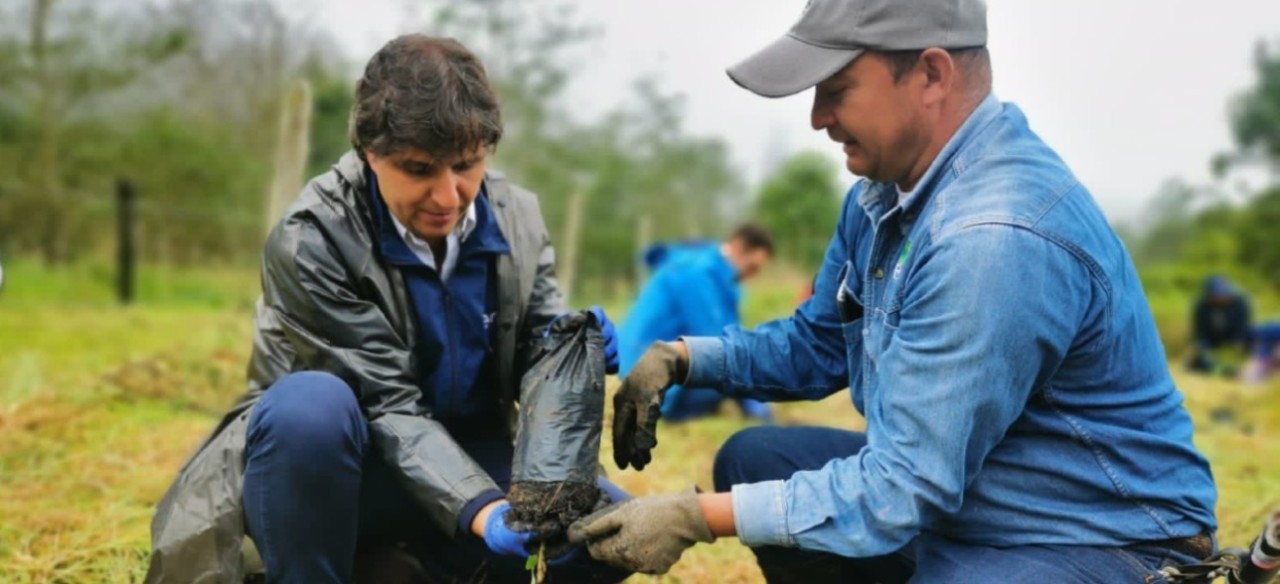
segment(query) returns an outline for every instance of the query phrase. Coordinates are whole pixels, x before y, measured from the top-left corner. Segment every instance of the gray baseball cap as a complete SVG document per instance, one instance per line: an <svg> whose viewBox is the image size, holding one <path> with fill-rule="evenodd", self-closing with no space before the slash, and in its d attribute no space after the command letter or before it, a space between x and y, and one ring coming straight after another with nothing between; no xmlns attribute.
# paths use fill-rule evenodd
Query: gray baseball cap
<svg viewBox="0 0 1280 584"><path fill-rule="evenodd" d="M986 8L984 0L809 0L799 20L787 34L747 59L727 70L728 76L743 87L764 97L781 97L794 94L812 87L839 71L867 50L885 51L920 50L935 47L954 49L986 46L987 41Z"/></svg>

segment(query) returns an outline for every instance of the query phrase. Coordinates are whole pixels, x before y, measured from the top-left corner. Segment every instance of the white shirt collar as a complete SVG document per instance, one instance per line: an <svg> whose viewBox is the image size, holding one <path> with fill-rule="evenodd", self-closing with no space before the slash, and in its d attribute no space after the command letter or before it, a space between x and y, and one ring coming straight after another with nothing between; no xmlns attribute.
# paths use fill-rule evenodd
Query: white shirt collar
<svg viewBox="0 0 1280 584"><path fill-rule="evenodd" d="M437 268L434 254L426 241L410 231L393 214L389 213L397 232L409 248L422 263L438 272L442 281L447 281L452 274L457 263L461 243L465 242L474 230L477 223L476 205L474 200L455 227L446 238L446 249L444 266Z"/></svg>
<svg viewBox="0 0 1280 584"><path fill-rule="evenodd" d="M456 225L450 236L456 235L460 242L465 242L477 224L476 206L474 202L468 207L460 221ZM411 232L396 218L394 214L389 213L398 233L404 241L412 246L417 245L427 245L425 241Z"/></svg>

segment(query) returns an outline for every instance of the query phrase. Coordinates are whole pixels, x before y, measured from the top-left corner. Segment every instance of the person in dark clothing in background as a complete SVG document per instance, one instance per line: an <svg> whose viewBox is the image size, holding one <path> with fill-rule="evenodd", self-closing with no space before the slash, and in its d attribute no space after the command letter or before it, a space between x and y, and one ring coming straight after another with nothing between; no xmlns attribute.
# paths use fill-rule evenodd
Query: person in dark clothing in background
<svg viewBox="0 0 1280 584"><path fill-rule="evenodd" d="M740 284L756 275L771 258L774 250L772 238L767 229L749 222L739 227L723 242L703 241L657 244L646 251L644 259L654 272L640 293L619 333L620 375L624 375L652 343L685 335L717 335L726 327L739 324ZM661 408L662 417L669 421L684 421L715 413L726 397L713 390L675 386L665 394ZM766 422L773 421L768 404L744 397L737 402L746 416Z"/></svg>
<svg viewBox="0 0 1280 584"><path fill-rule="evenodd" d="M1254 385L1263 383L1280 374L1280 321L1271 321L1258 326L1253 330L1250 356L1243 375L1243 382Z"/></svg>
<svg viewBox="0 0 1280 584"><path fill-rule="evenodd" d="M1234 368L1222 363L1215 353L1218 349L1235 348L1245 351L1249 350L1251 325L1250 308L1247 298L1222 276L1212 276L1205 280L1203 293L1194 306L1193 317L1193 352L1188 364L1189 369L1196 372L1234 375Z"/></svg>

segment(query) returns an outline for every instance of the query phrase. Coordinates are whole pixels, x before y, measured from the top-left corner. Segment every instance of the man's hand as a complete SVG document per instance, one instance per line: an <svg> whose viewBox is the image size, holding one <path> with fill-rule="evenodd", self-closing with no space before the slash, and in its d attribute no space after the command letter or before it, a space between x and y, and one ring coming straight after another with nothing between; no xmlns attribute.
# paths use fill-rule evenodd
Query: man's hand
<svg viewBox="0 0 1280 584"><path fill-rule="evenodd" d="M478 513L472 524L472 531L479 531L489 549L496 554L505 556L528 557L529 553L526 548L536 535L532 532L520 532L514 531L506 524L505 517L510 505L506 500L500 500L488 505Z"/></svg>
<svg viewBox="0 0 1280 584"><path fill-rule="evenodd" d="M711 543L714 537L699 505L698 496L693 487L679 493L637 498L613 505L582 519L569 527L569 542L577 544L585 543L590 554L596 559L627 570L650 574L666 573L679 559L685 549L699 542Z"/></svg>
<svg viewBox="0 0 1280 584"><path fill-rule="evenodd" d="M615 325L609 320L603 309L599 306L593 306L588 309L597 319L601 326L603 339L605 345L604 349L606 361L606 374L617 374L619 368L618 339Z"/></svg>
<svg viewBox="0 0 1280 584"><path fill-rule="evenodd" d="M682 353L674 343L655 342L640 358L624 380L614 398L613 437L614 460L620 469L625 469L629 465L640 471L651 461L651 451L656 445L656 425L660 416L660 409L664 393L672 385L686 376L688 365L687 353Z"/></svg>

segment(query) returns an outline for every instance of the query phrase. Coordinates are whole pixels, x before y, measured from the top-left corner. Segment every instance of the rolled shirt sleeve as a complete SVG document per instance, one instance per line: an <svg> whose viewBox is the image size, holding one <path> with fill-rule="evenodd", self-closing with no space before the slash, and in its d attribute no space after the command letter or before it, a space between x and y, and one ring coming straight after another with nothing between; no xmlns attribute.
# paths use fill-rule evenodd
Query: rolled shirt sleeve
<svg viewBox="0 0 1280 584"><path fill-rule="evenodd" d="M787 526L787 498L785 481L777 480L758 483L736 485L732 488L733 510L738 537L744 545L755 547L762 546L775 546L792 547L796 544Z"/></svg>
<svg viewBox="0 0 1280 584"><path fill-rule="evenodd" d="M681 337L689 352L690 357L688 375L680 384L692 387L719 387L725 376L725 358L724 341L718 337Z"/></svg>

